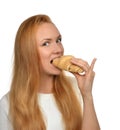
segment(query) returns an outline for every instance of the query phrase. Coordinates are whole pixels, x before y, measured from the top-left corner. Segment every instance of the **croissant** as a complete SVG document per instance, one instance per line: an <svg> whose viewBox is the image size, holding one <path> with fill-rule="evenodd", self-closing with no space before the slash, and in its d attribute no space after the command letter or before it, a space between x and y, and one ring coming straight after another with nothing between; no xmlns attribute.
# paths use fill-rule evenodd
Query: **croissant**
<svg viewBox="0 0 120 130"><path fill-rule="evenodd" d="M73 57L72 55L65 55L58 58L55 58L52 62L53 66L54 65L60 69L65 70L71 72L79 73L83 73L84 72L83 69L82 69L78 66L72 64L70 61Z"/></svg>

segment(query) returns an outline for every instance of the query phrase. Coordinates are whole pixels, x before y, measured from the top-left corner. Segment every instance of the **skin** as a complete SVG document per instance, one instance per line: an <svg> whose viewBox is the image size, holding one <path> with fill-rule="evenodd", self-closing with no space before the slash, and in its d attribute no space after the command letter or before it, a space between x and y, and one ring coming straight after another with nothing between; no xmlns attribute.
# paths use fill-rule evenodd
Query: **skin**
<svg viewBox="0 0 120 130"><path fill-rule="evenodd" d="M93 70L96 60L96 58L94 58L90 66L86 61L85 61L81 59L80 59L75 58L71 60L72 63L77 65L81 67L85 70L85 75L80 76L82 75L76 74L74 72L74 76L76 77L78 84L78 86L81 92L83 99L83 104L84 108L83 113L83 117L82 130L100 130L99 122L98 121L95 110L94 105L92 93L93 79L94 81L95 72Z"/></svg>
<svg viewBox="0 0 120 130"><path fill-rule="evenodd" d="M41 85L40 83L40 89L39 91L43 93L50 93L52 92L53 82L54 75L59 75L61 72L61 70L57 68L52 64L51 65L51 61L55 58L62 56L64 52L64 50L63 46L61 42L61 35L57 28L53 24L49 23L45 23L39 26L36 34L36 38L38 49L39 54L41 63L40 69L41 69L42 78L40 80Z"/></svg>
<svg viewBox="0 0 120 130"><path fill-rule="evenodd" d="M61 40L61 35L56 26L50 23L44 23L38 27L38 30L36 34L36 38L41 64L40 68L41 68L42 77L40 80L40 87L39 92L44 93L51 93L53 88L53 81L54 75L59 75L61 72L61 70L57 68L52 64L51 65L51 60L54 60L52 59L62 56L64 53L64 49ZM82 130L100 130L100 126L99 125L94 107L92 92L93 80L94 80L95 72L93 71L96 60L95 58L94 58L89 66L88 62L83 60L84 59L76 58L72 58L71 61L71 63L81 67L85 72L85 75L81 75L74 73L72 74L76 77L78 84L78 86L81 92L83 99L84 110L83 111L83 115Z"/></svg>

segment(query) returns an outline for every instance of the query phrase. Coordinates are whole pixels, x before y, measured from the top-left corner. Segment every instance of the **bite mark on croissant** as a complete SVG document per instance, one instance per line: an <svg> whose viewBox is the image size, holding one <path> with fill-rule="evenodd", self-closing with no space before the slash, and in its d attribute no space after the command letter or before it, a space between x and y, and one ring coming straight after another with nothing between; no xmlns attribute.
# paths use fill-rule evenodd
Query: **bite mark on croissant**
<svg viewBox="0 0 120 130"><path fill-rule="evenodd" d="M85 71L78 66L74 65L69 61L74 57L71 55L65 55L63 56L62 56L53 60L52 63L54 65L60 69L65 70L71 72L79 73L83 73Z"/></svg>

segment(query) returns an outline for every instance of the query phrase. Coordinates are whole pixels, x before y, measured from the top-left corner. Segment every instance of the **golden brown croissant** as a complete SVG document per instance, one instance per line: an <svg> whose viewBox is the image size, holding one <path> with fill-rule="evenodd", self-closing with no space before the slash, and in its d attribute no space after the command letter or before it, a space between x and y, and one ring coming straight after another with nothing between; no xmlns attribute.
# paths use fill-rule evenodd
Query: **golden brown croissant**
<svg viewBox="0 0 120 130"><path fill-rule="evenodd" d="M72 64L70 61L73 57L72 55L66 55L62 56L53 60L52 64L61 69L72 72L79 73L83 73L84 72L83 69L82 69L78 66Z"/></svg>

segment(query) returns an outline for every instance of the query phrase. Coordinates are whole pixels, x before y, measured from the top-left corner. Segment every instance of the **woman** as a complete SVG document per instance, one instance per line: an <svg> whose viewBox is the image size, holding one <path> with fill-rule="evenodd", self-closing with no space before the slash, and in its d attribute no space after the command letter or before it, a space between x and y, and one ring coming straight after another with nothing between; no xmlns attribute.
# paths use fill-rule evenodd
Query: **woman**
<svg viewBox="0 0 120 130"><path fill-rule="evenodd" d="M52 60L61 56L64 54L64 49L62 43L62 37L59 31L55 25L47 15L37 15L29 18L24 21L20 26L17 33L15 41L14 54L14 59L13 76L10 91L1 99L0 104L0 130L98 130L100 129L98 121L96 115L93 102L92 90L92 86L95 74L93 70L96 59L94 58L90 66L86 61L78 58L72 58L71 63L81 67L85 71L85 75L80 75L76 73L73 73L76 79L77 83L77 89L75 84L72 84L71 79L66 76L62 70L54 66L51 62ZM83 109L81 101L80 96L82 96L83 102ZM81 95L79 94L81 90Z"/></svg>

